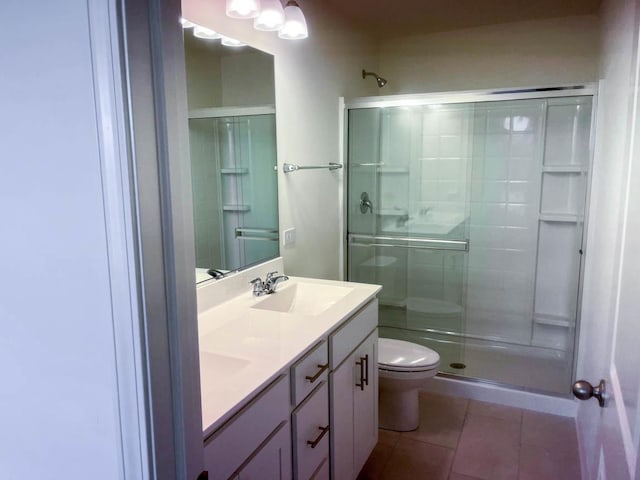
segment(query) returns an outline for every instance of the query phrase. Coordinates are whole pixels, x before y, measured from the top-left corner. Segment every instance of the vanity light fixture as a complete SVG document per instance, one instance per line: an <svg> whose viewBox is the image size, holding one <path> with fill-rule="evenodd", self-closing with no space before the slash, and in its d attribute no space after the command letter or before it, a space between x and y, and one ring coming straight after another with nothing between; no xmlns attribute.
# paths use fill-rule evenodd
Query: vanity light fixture
<svg viewBox="0 0 640 480"><path fill-rule="evenodd" d="M280 0L261 0L261 10L259 16L254 19L254 27L256 30L267 31L277 31L281 29L284 24L285 17L283 8Z"/></svg>
<svg viewBox="0 0 640 480"><path fill-rule="evenodd" d="M194 25L193 35L196 37L209 40L218 39L222 38L222 35L208 28L198 25Z"/></svg>
<svg viewBox="0 0 640 480"><path fill-rule="evenodd" d="M196 26L196 24L183 17L181 17L180 20L180 24L182 25L183 29L191 28Z"/></svg>
<svg viewBox="0 0 640 480"><path fill-rule="evenodd" d="M283 39L295 40L296 39L303 39L308 37L308 31L306 21L303 13L299 6L295 0L289 0L284 9L285 18L283 27L279 31L278 36Z"/></svg>
<svg viewBox="0 0 640 480"><path fill-rule="evenodd" d="M232 18L244 19L257 18L261 10L260 0L226 0L226 15Z"/></svg>
<svg viewBox="0 0 640 480"><path fill-rule="evenodd" d="M246 44L239 41L230 37L222 36L221 39L221 44L225 46L232 47L242 47L246 46Z"/></svg>

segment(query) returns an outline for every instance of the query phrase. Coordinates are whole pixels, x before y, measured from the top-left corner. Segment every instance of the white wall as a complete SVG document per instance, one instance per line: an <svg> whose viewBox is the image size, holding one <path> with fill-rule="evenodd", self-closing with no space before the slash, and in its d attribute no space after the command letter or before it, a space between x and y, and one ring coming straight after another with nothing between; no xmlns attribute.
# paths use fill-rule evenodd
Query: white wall
<svg viewBox="0 0 640 480"><path fill-rule="evenodd" d="M589 15L503 24L402 38L381 42L378 73L388 80L388 84L378 92L382 95L442 91L469 90L498 87L550 85L554 84L591 82L597 80L598 48L598 17Z"/></svg>
<svg viewBox="0 0 640 480"><path fill-rule="evenodd" d="M596 145L593 172L589 226L585 264L582 311L582 326L580 338L577 377L596 383L601 378L610 378L606 365L609 359L613 326L615 298L611 298L617 282L616 274L619 264L623 184L628 168L625 149L630 129L631 88L633 76L635 0L606 0L601 7L602 27L600 77L602 81L598 107ZM599 454L597 447L600 441L597 429L605 412L597 407L597 402L582 402L578 413L582 458L589 478L596 478L596 468Z"/></svg>
<svg viewBox="0 0 640 480"><path fill-rule="evenodd" d="M185 33L185 60L187 77L188 105L190 109L211 107L271 105L275 103L274 67L273 56L247 48L239 49L219 46L219 40L205 40L192 37L192 30L188 29ZM217 42L218 48L211 48L212 42Z"/></svg>
<svg viewBox="0 0 640 480"><path fill-rule="evenodd" d="M183 0L183 14L186 18L246 42L255 47L275 55L275 70L278 148L278 163L321 164L339 161L339 108L338 97L373 95L378 90L374 82L361 79L361 69L376 64L375 46L368 38L356 32L341 20L330 16L318 1L299 2L308 20L310 35L308 39L296 42L280 40L275 33L253 31L250 21L232 20L224 16L224 2L205 0ZM279 173L279 217L281 230L291 227L297 228L297 242L293 247L280 247L288 274L336 279L340 277L340 208L342 172L317 171L302 171L286 175Z"/></svg>
<svg viewBox="0 0 640 480"><path fill-rule="evenodd" d="M0 80L0 142L2 149L0 184L0 215L2 219L0 297L0 426L0 478L118 479L121 475L122 464L115 362L115 351L101 175L87 2L71 0L63 4L37 1L1 2L0 17L22 20L8 23L0 31L0 54L3 64Z"/></svg>

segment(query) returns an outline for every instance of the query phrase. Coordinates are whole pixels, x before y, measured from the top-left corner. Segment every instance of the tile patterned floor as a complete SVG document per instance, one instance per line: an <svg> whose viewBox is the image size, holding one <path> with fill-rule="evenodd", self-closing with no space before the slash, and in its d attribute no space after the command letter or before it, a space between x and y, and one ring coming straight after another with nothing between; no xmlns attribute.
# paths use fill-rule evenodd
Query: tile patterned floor
<svg viewBox="0 0 640 480"><path fill-rule="evenodd" d="M425 393L420 393L421 424L416 431L400 433L380 430L378 442L357 480L580 480L580 471L576 431L573 419L477 401Z"/></svg>

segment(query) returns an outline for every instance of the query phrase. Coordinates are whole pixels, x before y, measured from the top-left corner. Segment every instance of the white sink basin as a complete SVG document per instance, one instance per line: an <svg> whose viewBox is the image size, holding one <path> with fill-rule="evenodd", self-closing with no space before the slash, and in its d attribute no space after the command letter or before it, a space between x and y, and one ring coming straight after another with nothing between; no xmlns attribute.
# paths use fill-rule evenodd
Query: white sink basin
<svg viewBox="0 0 640 480"><path fill-rule="evenodd" d="M252 306L253 308L294 314L307 315L318 315L352 292L355 289L347 287L341 287L308 282L297 282L290 285L282 286L274 293Z"/></svg>

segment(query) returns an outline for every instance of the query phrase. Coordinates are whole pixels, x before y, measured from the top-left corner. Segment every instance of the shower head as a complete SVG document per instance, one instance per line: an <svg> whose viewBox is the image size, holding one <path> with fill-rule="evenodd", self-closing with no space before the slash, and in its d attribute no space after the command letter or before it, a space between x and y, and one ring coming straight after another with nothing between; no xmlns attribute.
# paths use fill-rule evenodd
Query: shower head
<svg viewBox="0 0 640 480"><path fill-rule="evenodd" d="M367 76L371 76L375 77L377 83L379 88L383 87L387 84L387 80L379 76L374 72L366 72L363 68L362 72L362 76L363 80Z"/></svg>

